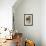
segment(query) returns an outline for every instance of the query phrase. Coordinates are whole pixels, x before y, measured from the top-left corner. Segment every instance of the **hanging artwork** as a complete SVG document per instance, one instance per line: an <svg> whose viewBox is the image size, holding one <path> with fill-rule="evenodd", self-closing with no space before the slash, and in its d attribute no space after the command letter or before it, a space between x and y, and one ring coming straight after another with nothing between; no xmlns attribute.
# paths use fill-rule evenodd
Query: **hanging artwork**
<svg viewBox="0 0 46 46"><path fill-rule="evenodd" d="M24 14L24 26L32 26L33 24L33 14Z"/></svg>

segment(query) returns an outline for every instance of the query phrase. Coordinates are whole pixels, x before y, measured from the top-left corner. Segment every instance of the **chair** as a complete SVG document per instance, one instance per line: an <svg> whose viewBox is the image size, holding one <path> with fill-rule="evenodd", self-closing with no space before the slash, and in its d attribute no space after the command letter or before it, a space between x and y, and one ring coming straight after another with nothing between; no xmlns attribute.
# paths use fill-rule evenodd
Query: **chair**
<svg viewBox="0 0 46 46"><path fill-rule="evenodd" d="M15 38L16 46L21 46L22 44L22 33L15 33Z"/></svg>

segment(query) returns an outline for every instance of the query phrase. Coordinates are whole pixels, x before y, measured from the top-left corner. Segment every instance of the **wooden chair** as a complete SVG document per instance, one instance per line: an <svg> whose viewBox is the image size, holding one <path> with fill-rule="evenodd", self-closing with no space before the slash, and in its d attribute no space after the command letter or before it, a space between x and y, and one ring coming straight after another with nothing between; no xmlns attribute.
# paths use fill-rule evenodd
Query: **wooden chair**
<svg viewBox="0 0 46 46"><path fill-rule="evenodd" d="M22 44L22 33L15 33L15 38L16 46L21 46Z"/></svg>

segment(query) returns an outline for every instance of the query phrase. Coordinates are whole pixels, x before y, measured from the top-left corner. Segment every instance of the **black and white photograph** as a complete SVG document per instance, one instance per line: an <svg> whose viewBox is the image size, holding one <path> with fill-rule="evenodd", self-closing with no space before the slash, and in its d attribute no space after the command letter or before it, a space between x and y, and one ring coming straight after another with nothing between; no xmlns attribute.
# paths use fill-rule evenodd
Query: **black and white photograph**
<svg viewBox="0 0 46 46"><path fill-rule="evenodd" d="M32 26L33 24L33 14L24 14L24 26Z"/></svg>

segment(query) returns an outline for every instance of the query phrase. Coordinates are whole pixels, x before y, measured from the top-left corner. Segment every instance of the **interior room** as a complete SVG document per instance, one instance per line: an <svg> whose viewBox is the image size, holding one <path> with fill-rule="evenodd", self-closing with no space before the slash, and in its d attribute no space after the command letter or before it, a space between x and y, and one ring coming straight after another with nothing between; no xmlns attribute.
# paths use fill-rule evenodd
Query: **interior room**
<svg viewBox="0 0 46 46"><path fill-rule="evenodd" d="M0 46L46 46L46 0L0 0Z"/></svg>

